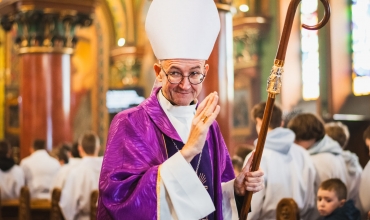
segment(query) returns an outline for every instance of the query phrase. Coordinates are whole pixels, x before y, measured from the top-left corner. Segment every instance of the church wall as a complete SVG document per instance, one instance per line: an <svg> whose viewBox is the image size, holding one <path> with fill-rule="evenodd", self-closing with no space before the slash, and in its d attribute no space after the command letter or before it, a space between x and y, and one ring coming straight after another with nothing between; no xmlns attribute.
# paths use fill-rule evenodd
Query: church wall
<svg viewBox="0 0 370 220"><path fill-rule="evenodd" d="M332 114L337 114L345 101L346 97L352 93L351 88L351 72L352 74L351 65L350 33L351 23L350 25L349 5L348 1L344 0L329 1L332 7L330 33L331 32L330 42L331 46L331 61L332 65L331 67L332 71L331 75L332 75L331 81L332 87L332 102L333 110Z"/></svg>
<svg viewBox="0 0 370 220"><path fill-rule="evenodd" d="M299 9L297 9L294 20L291 33L286 55L286 58L282 80L281 106L284 112L288 112L292 110L294 106L296 106L302 97L301 92L302 83L301 82L301 55L300 32L300 22ZM287 10L290 2L290 0L280 0L279 15L279 32L281 36L283 28Z"/></svg>
<svg viewBox="0 0 370 220"><path fill-rule="evenodd" d="M278 44L280 38L279 21L279 17L278 10L276 10L279 6L278 1L274 0L269 0L269 11L263 12L272 19L269 25L269 29L261 44L261 59L260 63L261 69L260 74L261 72L261 86L260 90L261 94L261 101L267 99L267 90L266 92L267 84L267 79L269 75L274 62Z"/></svg>

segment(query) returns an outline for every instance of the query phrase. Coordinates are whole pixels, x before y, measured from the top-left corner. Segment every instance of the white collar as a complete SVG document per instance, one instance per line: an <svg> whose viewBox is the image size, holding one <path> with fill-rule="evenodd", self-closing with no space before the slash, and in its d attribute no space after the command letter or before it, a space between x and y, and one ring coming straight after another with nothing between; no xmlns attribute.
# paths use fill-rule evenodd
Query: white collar
<svg viewBox="0 0 370 220"><path fill-rule="evenodd" d="M196 110L196 104L191 105L187 106L175 106L170 103L163 95L161 89L160 91L157 95L157 97L161 107L167 116L173 126L183 142L185 144L188 139L188 135L189 137L192 121L193 120Z"/></svg>

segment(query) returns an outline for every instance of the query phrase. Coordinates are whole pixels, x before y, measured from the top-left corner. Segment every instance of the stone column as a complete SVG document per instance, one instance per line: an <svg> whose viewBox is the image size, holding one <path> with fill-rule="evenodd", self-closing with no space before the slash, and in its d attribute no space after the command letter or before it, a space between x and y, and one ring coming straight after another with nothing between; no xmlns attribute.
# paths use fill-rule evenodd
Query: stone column
<svg viewBox="0 0 370 220"><path fill-rule="evenodd" d="M220 2L216 1L216 5L218 9L221 23L221 29L213 50L207 62L210 66L210 68L206 78L203 84L203 89L199 97L202 101L210 92L217 91L219 95L219 105L221 106L221 110L217 118L223 137L231 155L233 154L233 145L231 136L232 124L232 114L234 93L233 90L234 85L233 66L233 41L232 32L233 28L232 23L232 17L230 1L222 1Z"/></svg>
<svg viewBox="0 0 370 220"><path fill-rule="evenodd" d="M42 139L46 141L48 151L54 146L65 141L71 141L72 134L70 117L71 79L71 56L77 40L74 34L76 26L88 26L92 24L91 14L94 10L94 0L75 1L69 0L54 1L52 0L36 0L32 1L22 0L5 0L0 3L1 25L7 32L16 24L17 32L17 36L15 40L15 46L17 47L21 62L20 81L20 96L19 100L20 112L20 157L23 158L30 154L30 150L33 140L38 139Z"/></svg>

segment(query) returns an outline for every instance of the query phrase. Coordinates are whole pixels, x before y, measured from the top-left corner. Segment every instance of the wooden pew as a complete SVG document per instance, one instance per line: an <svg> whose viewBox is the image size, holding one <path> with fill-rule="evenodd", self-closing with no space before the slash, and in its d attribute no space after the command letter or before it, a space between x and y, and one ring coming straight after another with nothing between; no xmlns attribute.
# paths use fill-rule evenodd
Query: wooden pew
<svg viewBox="0 0 370 220"><path fill-rule="evenodd" d="M52 194L51 206L50 219L53 220L62 220L64 219L62 215L61 210L59 206L59 203L61 195L61 189L57 188L54 188Z"/></svg>
<svg viewBox="0 0 370 220"><path fill-rule="evenodd" d="M23 188L22 186L19 204L19 220L49 220L50 218L51 203L50 200L46 199L33 199L31 200L30 196L30 192L27 186L24 186Z"/></svg>
<svg viewBox="0 0 370 220"><path fill-rule="evenodd" d="M59 207L59 203L61 192L61 190L57 188L53 190L52 195L52 200L44 199L30 199L30 193L28 187L24 186L21 190L21 194L19 204L19 220L50 220L48 219L55 220L63 220L63 218Z"/></svg>
<svg viewBox="0 0 370 220"><path fill-rule="evenodd" d="M97 209L97 203L99 196L99 192L98 190L94 190L91 194L90 205L90 219L92 220L96 220L97 218L96 219Z"/></svg>
<svg viewBox="0 0 370 220"><path fill-rule="evenodd" d="M2 200L0 199L0 220L18 220L18 212L19 200L17 199ZM1 188L0 190L0 197L1 199Z"/></svg>
<svg viewBox="0 0 370 220"><path fill-rule="evenodd" d="M19 200L17 199L14 199L10 200L2 200L1 203L1 210L0 219L5 220L18 220L19 204Z"/></svg>
<svg viewBox="0 0 370 220"><path fill-rule="evenodd" d="M298 206L297 205L295 201L291 198L284 198L278 203L276 213L276 219L279 220L298 220L300 219Z"/></svg>
<svg viewBox="0 0 370 220"><path fill-rule="evenodd" d="M62 215L59 207L59 203L61 192L61 190L57 188L54 189L52 193L52 200L42 199L30 199L30 194L29 190L26 186L21 188L21 194L19 199L8 200L4 200L0 201L0 220L27 220L36 219L44 220L42 219L60 220L64 219Z"/></svg>

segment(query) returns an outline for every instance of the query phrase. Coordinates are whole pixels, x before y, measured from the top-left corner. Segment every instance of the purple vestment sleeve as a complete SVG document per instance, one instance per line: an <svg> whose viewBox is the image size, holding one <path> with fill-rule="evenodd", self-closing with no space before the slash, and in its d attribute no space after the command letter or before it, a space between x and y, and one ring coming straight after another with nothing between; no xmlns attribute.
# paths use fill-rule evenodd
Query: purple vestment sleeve
<svg viewBox="0 0 370 220"><path fill-rule="evenodd" d="M165 158L162 150L159 144L160 135L154 127L142 108L139 108L134 111L128 111L118 114L112 122L109 133L106 150L101 173L99 186L100 192L100 197L98 207L98 219L156 219L157 213L157 198L156 191L158 167L164 162Z"/></svg>

